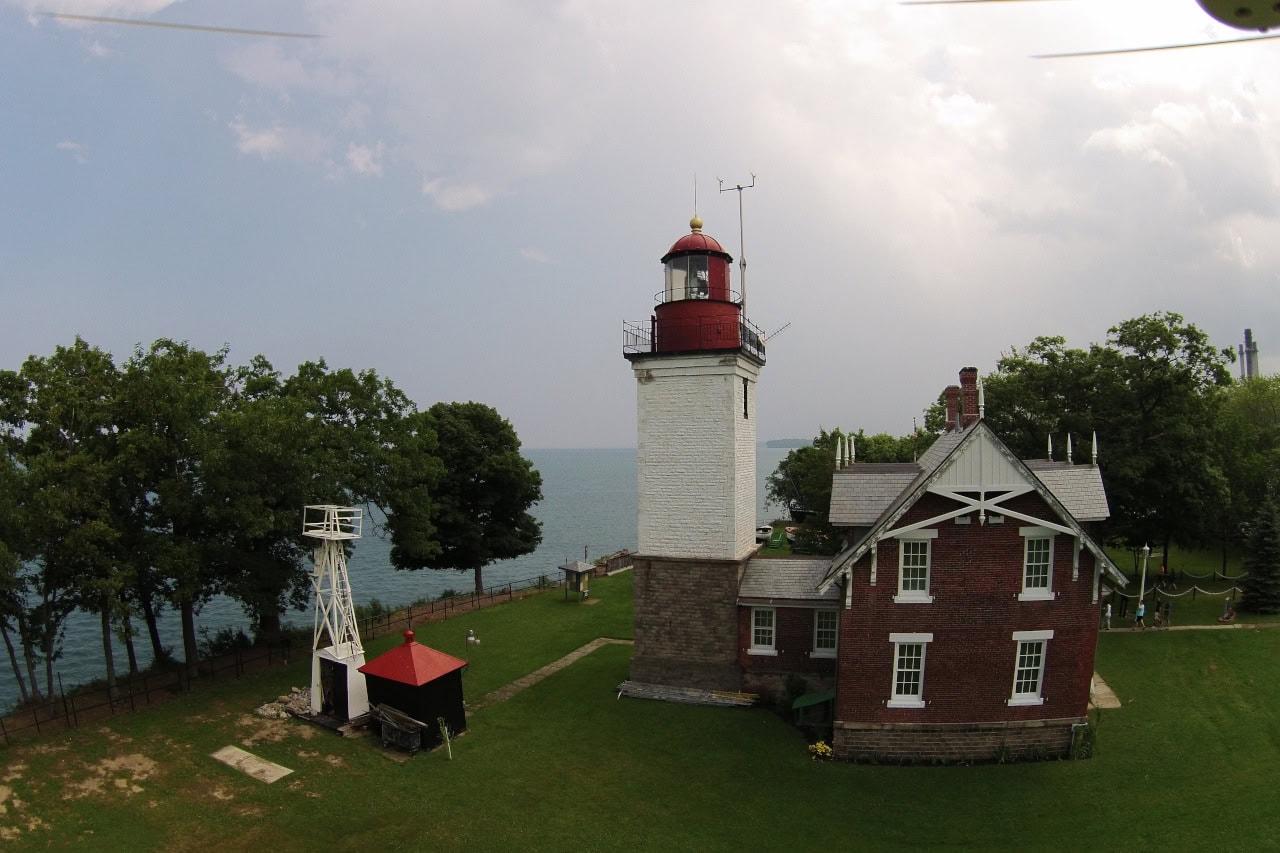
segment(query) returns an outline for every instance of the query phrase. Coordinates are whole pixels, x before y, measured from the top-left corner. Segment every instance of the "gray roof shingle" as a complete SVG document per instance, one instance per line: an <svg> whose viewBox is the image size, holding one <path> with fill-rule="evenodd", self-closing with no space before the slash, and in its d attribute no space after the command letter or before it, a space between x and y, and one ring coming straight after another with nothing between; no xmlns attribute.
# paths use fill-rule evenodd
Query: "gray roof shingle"
<svg viewBox="0 0 1280 853"><path fill-rule="evenodd" d="M830 566L830 558L804 559L772 558L768 559L754 558L747 562L739 589L738 604L767 604L788 602L805 603L834 603L839 601L841 592L838 587L832 587L825 593L817 593L817 586Z"/></svg>
<svg viewBox="0 0 1280 853"><path fill-rule="evenodd" d="M1026 465L1078 521L1101 521L1109 517L1109 507L1100 471L1095 465L1075 465L1047 460L1023 460Z"/></svg>

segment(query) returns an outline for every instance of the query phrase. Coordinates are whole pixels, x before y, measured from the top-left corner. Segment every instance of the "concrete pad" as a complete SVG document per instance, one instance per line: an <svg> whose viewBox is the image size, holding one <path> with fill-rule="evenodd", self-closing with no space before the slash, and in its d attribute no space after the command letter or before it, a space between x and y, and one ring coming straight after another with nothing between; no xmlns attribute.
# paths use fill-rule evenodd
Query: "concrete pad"
<svg viewBox="0 0 1280 853"><path fill-rule="evenodd" d="M1117 696L1098 674L1094 672L1091 688L1091 705L1101 708L1120 708L1121 704Z"/></svg>
<svg viewBox="0 0 1280 853"><path fill-rule="evenodd" d="M261 758L235 746L225 746L210 756L216 760L268 784L272 783L292 773L292 770Z"/></svg>

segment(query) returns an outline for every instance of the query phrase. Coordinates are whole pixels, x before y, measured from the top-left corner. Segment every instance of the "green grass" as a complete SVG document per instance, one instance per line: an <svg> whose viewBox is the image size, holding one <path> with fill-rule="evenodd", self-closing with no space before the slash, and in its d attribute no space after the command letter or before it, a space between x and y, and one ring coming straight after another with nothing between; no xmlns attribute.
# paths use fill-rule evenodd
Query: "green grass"
<svg viewBox="0 0 1280 853"><path fill-rule="evenodd" d="M1173 625L1203 625L1216 624L1223 613L1225 595L1236 583L1221 578L1223 560L1220 552L1171 549L1168 562L1172 577L1178 577L1168 587L1172 604ZM1128 589L1134 592L1138 589L1141 575L1140 557L1136 566L1132 552L1122 549L1107 548L1108 553L1119 568L1131 578ZM1263 624L1280 622L1280 615L1266 615L1241 612L1235 622ZM1161 556L1153 553L1148 561L1147 588L1152 587L1159 575ZM1228 556L1226 567L1227 577L1236 578L1243 572L1239 554ZM1113 627L1130 627L1135 602L1130 601L1126 619L1113 618ZM1158 591L1151 594L1148 603L1148 614L1155 600L1165 596ZM1149 627L1155 623L1149 615L1146 621Z"/></svg>
<svg viewBox="0 0 1280 853"><path fill-rule="evenodd" d="M0 827L19 834L0 841L13 848L355 850L380 849L503 850L863 850L950 847L977 850L1280 849L1280 802L1274 782L1280 759L1280 629L1104 635L1097 667L1125 704L1101 717L1097 757L1091 761L972 767L884 767L813 763L801 734L763 709L710 709L615 698L614 688L627 674L630 647L607 646L516 696L473 715L468 734L454 742L454 761L439 751L394 764L362 739L341 739L295 721L269 725L246 715L252 707L305 677L305 665L221 685L140 715L3 751L0 784L11 789ZM483 639L466 682L472 700L514 671L527 672L596 636L629 634L629 574L592 583L600 605L564 604L558 592L421 629L419 639L459 655L468 626ZM279 782L266 786L207 759L208 752L231 742L297 771ZM81 782L98 777L103 761L138 754L158 762L154 775L133 782L140 791L123 794L108 771L104 792L81 796Z"/></svg>

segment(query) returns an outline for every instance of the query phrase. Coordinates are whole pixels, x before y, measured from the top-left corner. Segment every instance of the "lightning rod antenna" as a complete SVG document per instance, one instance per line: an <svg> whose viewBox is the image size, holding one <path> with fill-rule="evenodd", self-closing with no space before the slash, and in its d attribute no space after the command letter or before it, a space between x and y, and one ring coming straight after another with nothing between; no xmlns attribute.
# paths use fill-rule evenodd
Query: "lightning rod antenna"
<svg viewBox="0 0 1280 853"><path fill-rule="evenodd" d="M734 191L738 192L740 227L740 286L741 298L740 305L745 315L747 291L746 280L747 262L745 252L743 220L742 191L755 186L756 178L755 173L751 173L751 182L748 186L740 184L726 188L722 179L718 179L721 193L728 191Z"/></svg>

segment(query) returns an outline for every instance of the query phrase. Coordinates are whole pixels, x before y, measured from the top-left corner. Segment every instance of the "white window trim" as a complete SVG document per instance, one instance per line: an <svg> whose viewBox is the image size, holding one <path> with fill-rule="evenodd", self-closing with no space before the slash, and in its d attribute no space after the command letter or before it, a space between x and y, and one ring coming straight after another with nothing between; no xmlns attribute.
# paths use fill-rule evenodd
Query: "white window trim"
<svg viewBox="0 0 1280 853"><path fill-rule="evenodd" d="M927 646L933 639L933 633L890 633L889 640L893 646L892 657L893 664L890 687L890 697L886 703L887 708L909 708L918 709L926 707L924 691L927 656ZM921 644L920 677L920 692L918 697L898 697L895 693L897 682L899 655L899 644Z"/></svg>
<svg viewBox="0 0 1280 853"><path fill-rule="evenodd" d="M896 604L928 604L933 602L933 597L930 591L932 580L932 547L931 540L936 539L939 531L935 529L919 529L896 536L899 542L898 591L893 599ZM903 579L903 564L905 552L904 542L926 542L926 573L925 577L926 589L922 591L916 590L907 591L902 589Z"/></svg>
<svg viewBox="0 0 1280 853"><path fill-rule="evenodd" d="M764 656L777 656L776 644L777 636L777 615L776 608L770 607L752 607L751 611L749 655ZM756 612L767 611L771 613L770 640L768 645L757 645L755 637L756 631Z"/></svg>
<svg viewBox="0 0 1280 853"><path fill-rule="evenodd" d="M1016 691L1021 646L1022 642L1043 642L1039 674L1037 681L1037 690L1034 694L1011 692L1011 698L1005 703L1010 707L1038 706L1044 704L1043 687L1050 641L1054 634L1054 630L1038 630L1013 632L1012 638L1015 643L1013 677L1011 691Z"/></svg>
<svg viewBox="0 0 1280 853"><path fill-rule="evenodd" d="M839 613L837 609L819 608L814 610L814 619L811 658L832 659L837 657L839 638ZM821 649L817 648L818 630L818 617L819 613L829 613L834 615L836 620L835 631L835 637L836 647L829 649Z"/></svg>
<svg viewBox="0 0 1280 853"><path fill-rule="evenodd" d="M1040 526L1025 526L1019 528L1019 533L1024 539L1022 574L1022 590L1018 596L1018 601L1048 601L1057 598L1053 588L1054 538L1056 531ZM1043 588L1030 588L1026 587L1027 573L1027 552L1028 542L1033 539L1045 539L1049 539L1049 553L1047 586Z"/></svg>

